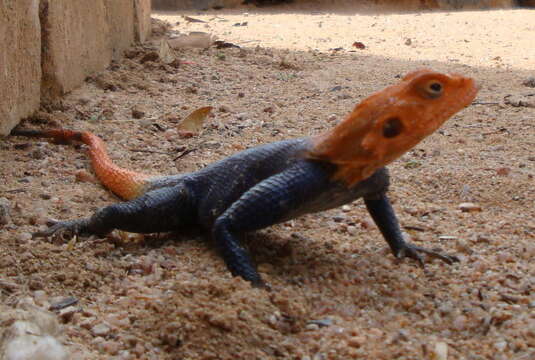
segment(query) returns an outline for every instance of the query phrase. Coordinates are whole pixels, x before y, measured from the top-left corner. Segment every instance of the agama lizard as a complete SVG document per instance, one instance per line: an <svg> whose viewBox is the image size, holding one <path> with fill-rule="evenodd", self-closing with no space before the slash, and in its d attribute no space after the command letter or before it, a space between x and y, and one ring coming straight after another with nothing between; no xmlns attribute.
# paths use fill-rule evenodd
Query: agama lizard
<svg viewBox="0 0 535 360"><path fill-rule="evenodd" d="M63 233L104 235L115 229L138 233L150 233L174 231L193 226L199 226L211 232L227 266L233 275L242 277L257 286L262 286L263 282L246 250L240 244L240 235L295 218L301 215L331 209L363 197L367 209L396 257L410 257L423 265L422 253L442 260L450 264L458 258L410 244L404 240L393 209L386 194L389 184L388 171L384 166L400 156L433 132L454 114L470 104L478 92L473 79L457 75L448 75L428 70L419 70L406 75L400 82L372 95L364 100L337 126L320 135L276 142L251 148L214 163L196 172L162 177L151 177L117 167L109 158L101 139L89 132L79 132L61 129L49 130L31 130L15 129L11 135L53 138L57 141L78 140L88 145L93 168L104 185L126 201L103 207L87 218L56 222L45 230L34 234L39 238Z"/></svg>

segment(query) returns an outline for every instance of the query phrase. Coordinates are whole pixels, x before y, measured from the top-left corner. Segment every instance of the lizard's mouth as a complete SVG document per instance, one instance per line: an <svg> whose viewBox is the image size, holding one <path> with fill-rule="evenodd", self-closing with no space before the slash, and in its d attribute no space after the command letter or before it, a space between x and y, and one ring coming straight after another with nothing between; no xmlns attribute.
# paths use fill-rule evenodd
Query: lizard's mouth
<svg viewBox="0 0 535 360"><path fill-rule="evenodd" d="M466 77L459 75L451 75L452 77L456 77L459 79L460 83L459 87L467 89L465 95L461 98L459 102L464 105L463 107L469 106L474 100L480 88L480 87L473 78Z"/></svg>

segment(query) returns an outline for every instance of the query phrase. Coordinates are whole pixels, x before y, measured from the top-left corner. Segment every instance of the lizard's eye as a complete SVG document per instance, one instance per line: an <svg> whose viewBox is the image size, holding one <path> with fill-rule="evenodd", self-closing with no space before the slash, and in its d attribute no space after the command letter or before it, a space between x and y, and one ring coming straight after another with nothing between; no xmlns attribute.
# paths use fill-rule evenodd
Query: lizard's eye
<svg viewBox="0 0 535 360"><path fill-rule="evenodd" d="M425 94L430 98L434 99L439 97L442 95L443 91L443 84L438 81L429 81L431 82L427 83L424 89Z"/></svg>
<svg viewBox="0 0 535 360"><path fill-rule="evenodd" d="M395 137L400 134L403 130L404 127L402 121L397 117L387 119L384 123L383 128L383 136L386 138L391 138Z"/></svg>

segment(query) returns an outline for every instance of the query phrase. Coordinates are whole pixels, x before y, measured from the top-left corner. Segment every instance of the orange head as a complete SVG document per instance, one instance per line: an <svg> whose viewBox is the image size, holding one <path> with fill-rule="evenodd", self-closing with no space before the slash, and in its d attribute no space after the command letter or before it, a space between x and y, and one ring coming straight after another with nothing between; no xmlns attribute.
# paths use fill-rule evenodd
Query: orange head
<svg viewBox="0 0 535 360"><path fill-rule="evenodd" d="M313 139L314 145L308 156L313 159L328 161L339 166L334 179L344 181L350 186L370 176L379 168L393 161L412 148L423 139L435 131L450 117L471 103L477 94L478 89L473 79L454 74L448 75L424 69L409 73L400 82L372 95L361 102L339 125Z"/></svg>

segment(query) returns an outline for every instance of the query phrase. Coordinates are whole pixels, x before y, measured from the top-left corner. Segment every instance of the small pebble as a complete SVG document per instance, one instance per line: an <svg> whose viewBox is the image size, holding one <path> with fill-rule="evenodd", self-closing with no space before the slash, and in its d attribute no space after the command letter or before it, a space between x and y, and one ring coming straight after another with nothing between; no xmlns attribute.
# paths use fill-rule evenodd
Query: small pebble
<svg viewBox="0 0 535 360"><path fill-rule="evenodd" d="M226 105L220 105L218 109L220 111L218 112L226 113L230 112L230 108Z"/></svg>
<svg viewBox="0 0 535 360"><path fill-rule="evenodd" d="M203 144L204 145L203 147L211 149L216 149L220 147L221 147L221 143L217 141L208 141Z"/></svg>
<svg viewBox="0 0 535 360"><path fill-rule="evenodd" d="M30 290L42 290L44 287L43 281L39 278L35 278L30 280L28 285Z"/></svg>
<svg viewBox="0 0 535 360"><path fill-rule="evenodd" d="M236 115L236 118L239 120L243 120L247 119L248 115L247 113L240 113Z"/></svg>
<svg viewBox="0 0 535 360"><path fill-rule="evenodd" d="M333 319L331 318L324 318L326 319L311 320L310 319L309 324L315 324L319 326L320 327L327 327L332 325L333 323Z"/></svg>
<svg viewBox="0 0 535 360"><path fill-rule="evenodd" d="M78 99L78 104L82 105L86 105L90 103L91 99L88 97L84 96L80 96Z"/></svg>
<svg viewBox="0 0 535 360"><path fill-rule="evenodd" d="M333 221L334 221L338 223L342 222L346 220L346 217L345 216L337 215L332 217Z"/></svg>
<svg viewBox="0 0 535 360"><path fill-rule="evenodd" d="M319 329L320 327L319 325L312 323L306 325L306 330L309 331L315 331Z"/></svg>
<svg viewBox="0 0 535 360"><path fill-rule="evenodd" d="M462 253L469 254L470 254L473 252L467 242L461 239L457 239L456 242L456 250Z"/></svg>
<svg viewBox="0 0 535 360"><path fill-rule="evenodd" d="M107 325L103 323L101 323L96 325L91 328L91 333L95 336L99 336L104 337L108 335L111 331L111 328Z"/></svg>
<svg viewBox="0 0 535 360"><path fill-rule="evenodd" d="M50 310L60 310L69 307L78 303L78 299L72 296L66 297L60 296L62 297L56 297L50 300L51 303Z"/></svg>
<svg viewBox="0 0 535 360"><path fill-rule="evenodd" d="M132 108L132 114L133 118L138 119L144 118L146 114L146 110L143 108L137 105Z"/></svg>
<svg viewBox="0 0 535 360"><path fill-rule="evenodd" d="M356 235L357 233L357 227L352 225L348 225L346 230L349 235Z"/></svg>
<svg viewBox="0 0 535 360"><path fill-rule="evenodd" d="M78 310L77 308L73 306L69 306L61 310L58 314L63 323L67 323L70 322L73 317L73 316Z"/></svg>
<svg viewBox="0 0 535 360"><path fill-rule="evenodd" d="M274 112L275 111L273 106L269 106L265 108L264 107L263 111L270 114L273 114Z"/></svg>
<svg viewBox="0 0 535 360"><path fill-rule="evenodd" d="M453 328L458 331L461 331L465 329L467 320L466 316L462 315L459 315L453 322Z"/></svg>
<svg viewBox="0 0 535 360"><path fill-rule="evenodd" d="M460 203L458 207L462 212L479 212L483 209L478 205L474 203L466 202L464 203Z"/></svg>
<svg viewBox="0 0 535 360"><path fill-rule="evenodd" d="M347 341L347 345L354 348L359 348L364 344L366 343L366 338L363 336L356 336L349 338Z"/></svg>
<svg viewBox="0 0 535 360"><path fill-rule="evenodd" d="M17 241L21 243L25 243L29 242L32 238L32 234L28 232L21 232L23 233L19 233L16 237Z"/></svg>
<svg viewBox="0 0 535 360"><path fill-rule="evenodd" d="M438 342L435 344L434 351L435 355L437 360L447 360L448 356L448 344L444 342Z"/></svg>
<svg viewBox="0 0 535 360"><path fill-rule="evenodd" d="M503 168L498 168L496 171L498 175L502 176L506 176L510 173L511 169L506 167L501 167Z"/></svg>
<svg viewBox="0 0 535 360"><path fill-rule="evenodd" d="M45 301L49 298L48 297L47 293L43 290L38 290L33 292L33 297L36 303L40 303Z"/></svg>
<svg viewBox="0 0 535 360"><path fill-rule="evenodd" d="M118 354L118 353L120 349L120 345L118 342L114 341L104 341L99 344L99 349L103 352L113 356Z"/></svg>
<svg viewBox="0 0 535 360"><path fill-rule="evenodd" d="M10 219L11 206L9 200L1 196L0 201L0 226L2 225L6 225L9 223Z"/></svg>
<svg viewBox="0 0 535 360"><path fill-rule="evenodd" d="M91 317L84 320L79 323L79 326L84 329L89 330L93 327L93 322L94 324L95 318L93 317Z"/></svg>
<svg viewBox="0 0 535 360"><path fill-rule="evenodd" d="M494 346L498 351L503 351L505 350L507 346L507 342L505 341L499 341L495 343Z"/></svg>
<svg viewBox="0 0 535 360"><path fill-rule="evenodd" d="M524 80L522 84L527 87L535 88L535 76L531 76Z"/></svg>
<svg viewBox="0 0 535 360"><path fill-rule="evenodd" d="M41 160L45 158L47 156L42 148L38 148L33 151L32 151L30 155L32 159L39 160Z"/></svg>

